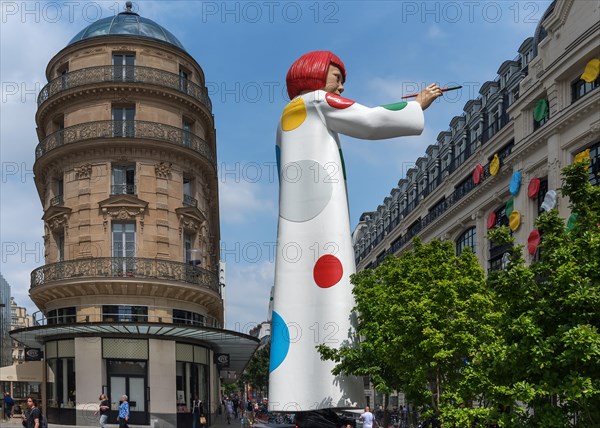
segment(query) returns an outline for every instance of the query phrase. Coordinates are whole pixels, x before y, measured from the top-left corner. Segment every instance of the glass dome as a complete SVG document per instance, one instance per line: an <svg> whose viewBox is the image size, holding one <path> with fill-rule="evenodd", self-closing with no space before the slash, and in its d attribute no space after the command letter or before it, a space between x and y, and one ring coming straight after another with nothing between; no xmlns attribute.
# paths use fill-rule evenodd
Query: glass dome
<svg viewBox="0 0 600 428"><path fill-rule="evenodd" d="M179 40L170 32L160 25L150 19L144 18L131 11L130 3L128 4L127 11L118 14L118 15L101 19L91 24L78 33L69 43L68 45L84 40L102 36L117 35L144 37L162 41L176 46L185 51L185 49Z"/></svg>

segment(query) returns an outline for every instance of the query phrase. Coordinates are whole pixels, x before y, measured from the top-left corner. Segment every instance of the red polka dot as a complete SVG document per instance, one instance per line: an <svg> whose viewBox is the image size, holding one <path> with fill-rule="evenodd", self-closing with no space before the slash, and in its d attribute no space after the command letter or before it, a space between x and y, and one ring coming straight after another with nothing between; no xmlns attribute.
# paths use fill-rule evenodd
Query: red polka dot
<svg viewBox="0 0 600 428"><path fill-rule="evenodd" d="M536 251L540 241L540 234L538 230L539 229L533 229L528 238L528 246L527 244L529 254L534 255Z"/></svg>
<svg viewBox="0 0 600 428"><path fill-rule="evenodd" d="M343 273L343 268L339 259L332 255L325 255L320 257L315 264L313 272L314 279L317 285L322 288L328 288L338 283L342 277Z"/></svg>
<svg viewBox="0 0 600 428"><path fill-rule="evenodd" d="M496 216L495 212L491 211L488 216L487 223L487 227L488 229L492 229L496 224Z"/></svg>
<svg viewBox="0 0 600 428"><path fill-rule="evenodd" d="M473 183L477 185L480 183L482 175L483 168L481 164L477 164L475 167L472 177Z"/></svg>
<svg viewBox="0 0 600 428"><path fill-rule="evenodd" d="M539 192L541 183L540 179L536 177L534 177L530 182L528 188L528 194L529 198L533 199L536 198Z"/></svg>
<svg viewBox="0 0 600 428"><path fill-rule="evenodd" d="M338 109L344 109L349 107L355 103L354 101L340 96L335 94L329 93L327 93L325 97L326 97L327 102L330 106L335 108Z"/></svg>

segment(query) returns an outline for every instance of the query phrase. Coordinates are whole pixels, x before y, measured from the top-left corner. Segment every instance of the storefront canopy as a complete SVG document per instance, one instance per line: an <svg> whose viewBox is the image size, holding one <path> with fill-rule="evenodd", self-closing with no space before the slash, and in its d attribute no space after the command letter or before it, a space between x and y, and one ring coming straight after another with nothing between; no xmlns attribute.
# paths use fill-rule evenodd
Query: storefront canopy
<svg viewBox="0 0 600 428"><path fill-rule="evenodd" d="M10 366L0 367L0 381L15 382L43 382L43 361L31 361L20 364L15 364Z"/></svg>
<svg viewBox="0 0 600 428"><path fill-rule="evenodd" d="M13 330L10 333L13 338L31 348L41 348L44 342L59 338L84 337L120 337L153 338L169 340L186 340L197 341L213 349L215 353L224 354L229 354L229 370L241 373L259 344L259 339L248 335L232 331L207 327L157 323L124 323L100 322L96 323L78 323L55 325L47 325Z"/></svg>

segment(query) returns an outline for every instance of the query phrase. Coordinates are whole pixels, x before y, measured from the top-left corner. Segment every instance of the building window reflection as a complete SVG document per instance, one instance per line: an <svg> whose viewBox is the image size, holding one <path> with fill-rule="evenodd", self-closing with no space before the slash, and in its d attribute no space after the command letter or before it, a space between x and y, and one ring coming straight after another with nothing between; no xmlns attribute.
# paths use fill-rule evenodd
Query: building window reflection
<svg viewBox="0 0 600 428"><path fill-rule="evenodd" d="M461 255L465 248L470 247L474 253L476 249L476 230L474 226L464 232L458 239L456 243L456 251L457 255Z"/></svg>
<svg viewBox="0 0 600 428"><path fill-rule="evenodd" d="M143 322L148 320L148 307L144 306L116 305L103 305L102 310L102 318L104 322Z"/></svg>

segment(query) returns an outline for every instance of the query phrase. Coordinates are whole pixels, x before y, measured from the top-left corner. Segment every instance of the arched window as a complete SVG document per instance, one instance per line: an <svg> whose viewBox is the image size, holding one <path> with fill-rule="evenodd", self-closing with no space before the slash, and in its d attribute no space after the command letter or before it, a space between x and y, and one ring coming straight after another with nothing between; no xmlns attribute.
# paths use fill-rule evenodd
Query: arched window
<svg viewBox="0 0 600 428"><path fill-rule="evenodd" d="M456 242L456 251L457 255L460 255L466 247L470 247L474 253L476 250L476 231L475 227L471 227L473 228L468 229L461 235L459 237Z"/></svg>

